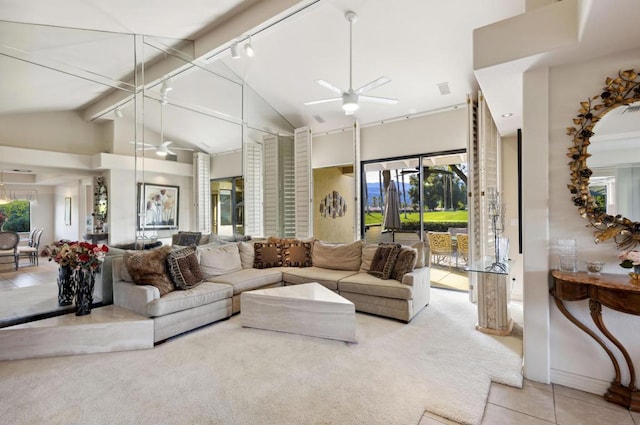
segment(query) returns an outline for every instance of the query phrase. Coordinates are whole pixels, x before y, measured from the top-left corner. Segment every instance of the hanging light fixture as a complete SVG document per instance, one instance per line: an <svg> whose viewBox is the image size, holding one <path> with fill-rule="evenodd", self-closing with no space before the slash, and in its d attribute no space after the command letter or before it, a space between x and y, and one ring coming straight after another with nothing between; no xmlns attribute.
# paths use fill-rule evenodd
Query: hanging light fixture
<svg viewBox="0 0 640 425"><path fill-rule="evenodd" d="M248 57L253 57L255 54L255 50L252 44L252 40L251 36L250 36L247 42L244 46L244 48L245 52Z"/></svg>
<svg viewBox="0 0 640 425"><path fill-rule="evenodd" d="M238 49L238 42L233 42L230 48L231 57L235 59L239 58L240 56Z"/></svg>
<svg viewBox="0 0 640 425"><path fill-rule="evenodd" d="M3 177L3 171L0 170L0 205L8 204L11 200L4 186Z"/></svg>

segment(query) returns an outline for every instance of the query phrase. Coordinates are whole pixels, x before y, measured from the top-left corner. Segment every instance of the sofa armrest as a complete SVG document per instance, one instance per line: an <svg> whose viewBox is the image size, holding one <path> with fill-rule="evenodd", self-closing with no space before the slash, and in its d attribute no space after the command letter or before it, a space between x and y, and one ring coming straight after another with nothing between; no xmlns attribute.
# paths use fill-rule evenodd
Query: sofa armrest
<svg viewBox="0 0 640 425"><path fill-rule="evenodd" d="M423 267L415 269L411 272L409 272L404 275L401 283L410 286L416 286L416 283L421 282L425 279L429 279L429 267Z"/></svg>
<svg viewBox="0 0 640 425"><path fill-rule="evenodd" d="M113 282L114 304L145 316L150 317L147 311L147 305L152 301L160 298L160 294L158 288L150 285L139 285L125 281L119 280Z"/></svg>

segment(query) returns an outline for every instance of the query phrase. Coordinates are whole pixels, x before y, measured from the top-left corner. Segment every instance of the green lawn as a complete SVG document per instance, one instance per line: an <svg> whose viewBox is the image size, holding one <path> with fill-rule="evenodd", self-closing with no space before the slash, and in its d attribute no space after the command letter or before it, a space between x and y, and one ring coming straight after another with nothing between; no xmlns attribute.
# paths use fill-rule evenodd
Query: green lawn
<svg viewBox="0 0 640 425"><path fill-rule="evenodd" d="M424 222L468 222L468 211L464 210L459 211L441 211L427 212L423 213ZM382 223L383 218L381 213L373 212L365 215L365 223L366 225ZM419 222L419 213L415 212L410 213L400 213L401 222Z"/></svg>

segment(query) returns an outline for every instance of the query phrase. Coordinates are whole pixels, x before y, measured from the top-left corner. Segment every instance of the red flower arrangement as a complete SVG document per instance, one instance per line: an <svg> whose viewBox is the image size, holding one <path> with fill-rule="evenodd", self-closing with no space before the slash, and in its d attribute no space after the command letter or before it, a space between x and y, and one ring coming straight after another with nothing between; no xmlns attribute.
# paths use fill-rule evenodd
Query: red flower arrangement
<svg viewBox="0 0 640 425"><path fill-rule="evenodd" d="M109 250L107 245L99 244L94 244L87 242L79 242L59 241L51 244L45 249L45 254L49 259L54 261L62 266L70 266L75 269L83 269L91 271L99 271L101 265L106 254Z"/></svg>

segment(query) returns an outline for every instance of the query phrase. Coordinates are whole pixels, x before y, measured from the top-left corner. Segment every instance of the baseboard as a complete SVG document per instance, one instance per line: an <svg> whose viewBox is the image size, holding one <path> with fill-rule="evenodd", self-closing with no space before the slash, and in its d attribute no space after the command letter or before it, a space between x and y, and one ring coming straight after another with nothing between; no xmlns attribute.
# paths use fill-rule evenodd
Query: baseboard
<svg viewBox="0 0 640 425"><path fill-rule="evenodd" d="M606 393L611 383L609 382L564 371L555 369L551 369L551 383L561 385L568 387L577 389L598 395L602 395Z"/></svg>

